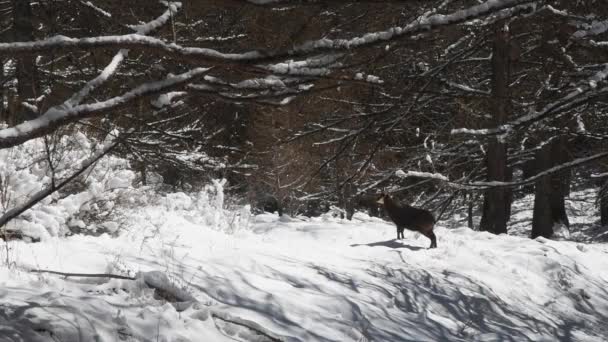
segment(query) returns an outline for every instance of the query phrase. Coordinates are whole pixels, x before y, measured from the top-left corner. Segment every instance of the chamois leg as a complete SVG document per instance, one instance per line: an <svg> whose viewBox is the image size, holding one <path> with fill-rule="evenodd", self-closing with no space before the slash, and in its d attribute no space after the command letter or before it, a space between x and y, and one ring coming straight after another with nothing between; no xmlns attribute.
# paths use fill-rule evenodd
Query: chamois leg
<svg viewBox="0 0 608 342"><path fill-rule="evenodd" d="M396 227L397 235L397 240L399 240L400 236L400 230L399 226Z"/></svg>
<svg viewBox="0 0 608 342"><path fill-rule="evenodd" d="M402 239L404 239L404 227L399 227L398 232L398 240L400 235L401 240Z"/></svg>
<svg viewBox="0 0 608 342"><path fill-rule="evenodd" d="M426 236L431 240L431 244L429 248L436 248L437 246L436 237L433 231L430 231Z"/></svg>

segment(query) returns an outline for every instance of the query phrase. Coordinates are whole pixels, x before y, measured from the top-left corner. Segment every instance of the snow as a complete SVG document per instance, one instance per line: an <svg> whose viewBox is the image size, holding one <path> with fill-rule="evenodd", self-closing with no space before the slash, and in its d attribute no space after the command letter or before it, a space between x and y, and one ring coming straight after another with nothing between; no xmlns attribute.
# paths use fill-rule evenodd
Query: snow
<svg viewBox="0 0 608 342"><path fill-rule="evenodd" d="M111 210L114 202L122 196L130 187L135 175L128 167L128 161L111 155L97 162L99 168L87 169L79 180L81 189L65 193L56 192L8 223L5 228L14 231L20 231L29 238L44 240L56 236L64 236L72 226L93 231L97 229L96 225L85 225L80 218L98 210L93 206L97 203L105 203L103 210ZM0 226L9 218L23 208L28 208L31 199L47 196L51 188L51 173L47 163L44 139L35 139L14 148L0 150L0 185L2 185L4 195L0 198ZM82 165L88 165L99 157L113 145L109 139L102 144L88 139L80 132L71 137L64 136L58 141L64 154L60 158L53 156L54 164L55 185L58 186L75 172L73 168ZM111 231L116 231L116 223L100 223L101 228Z"/></svg>
<svg viewBox="0 0 608 342"><path fill-rule="evenodd" d="M3 301L0 332L12 332L27 341L52 341L49 331L60 340L86 340L235 341L468 341L535 340L604 341L608 336L608 295L605 290L608 279L608 245L600 243L591 244L476 232L461 226L458 219L437 223L438 249L427 249L427 239L407 230L404 240L396 241L394 224L357 212L351 222L328 215L316 218L287 217L265 214L251 217L247 208L233 207L227 210L222 191L226 181L217 181L196 195L177 193L139 199L139 206L124 208L125 225L118 237L78 235L36 243L12 242L0 248L0 260L11 261L0 268ZM124 274L136 280L66 277L48 274L31 274L28 269L58 270L68 272ZM176 294L177 302L172 304L155 294L149 286ZM514 207L515 218L529 218L529 203Z"/></svg>
<svg viewBox="0 0 608 342"><path fill-rule="evenodd" d="M276 89L282 89L286 88L286 84L279 78L273 75L271 75L265 78L257 78L245 80L238 83L233 84L233 87L239 89L269 89L267 88Z"/></svg>
<svg viewBox="0 0 608 342"><path fill-rule="evenodd" d="M112 15L108 12L96 6L92 3L89 1L83 2L85 1L81 1L82 4L94 10L98 13L104 16L108 17L112 17Z"/></svg>
<svg viewBox="0 0 608 342"><path fill-rule="evenodd" d="M599 35L608 31L608 20L603 20L605 21L593 21L591 25L590 25L585 29L576 31L572 36L579 39L588 36L594 36Z"/></svg>
<svg viewBox="0 0 608 342"><path fill-rule="evenodd" d="M608 172L604 172L606 173L594 174L592 174L591 177L594 178L599 178L608 177Z"/></svg>
<svg viewBox="0 0 608 342"><path fill-rule="evenodd" d="M473 88L463 84L459 84L454 82L449 81L445 83L450 86L466 92L477 93L475 94L485 95L489 95L490 93L491 92L487 91L476 89Z"/></svg>
<svg viewBox="0 0 608 342"><path fill-rule="evenodd" d="M423 172L413 171L408 171L406 172L402 170L397 170L395 173L396 176L400 178L414 177L425 178L436 179L442 181L449 181L448 177L444 175L436 173ZM432 159L427 154L427 161L432 164Z"/></svg>
<svg viewBox="0 0 608 342"><path fill-rule="evenodd" d="M188 95L187 94L187 92L179 91L175 91L159 95L155 100L151 101L151 105L159 109L163 107L171 105L174 99Z"/></svg>
<svg viewBox="0 0 608 342"><path fill-rule="evenodd" d="M329 56L314 58L298 61L290 60L283 62L265 66L261 66L275 74L286 75L309 76L325 76L329 75L331 71L329 67L336 65L337 55L329 55Z"/></svg>
<svg viewBox="0 0 608 342"><path fill-rule="evenodd" d="M365 82L379 84L383 84L384 82L380 77L373 75L369 74L369 75L364 76L364 73L358 72L357 74L356 72L354 79L357 80L364 80Z"/></svg>
<svg viewBox="0 0 608 342"><path fill-rule="evenodd" d="M385 82L382 80L377 76L371 75L367 75L366 80L366 81L370 83L374 83L381 84Z"/></svg>

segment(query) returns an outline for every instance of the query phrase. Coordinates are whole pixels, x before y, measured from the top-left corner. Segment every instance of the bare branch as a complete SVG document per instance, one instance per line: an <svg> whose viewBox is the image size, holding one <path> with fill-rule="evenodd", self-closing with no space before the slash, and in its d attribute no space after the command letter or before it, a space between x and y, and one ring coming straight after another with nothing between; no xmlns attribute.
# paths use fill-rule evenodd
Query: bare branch
<svg viewBox="0 0 608 342"><path fill-rule="evenodd" d="M30 272L35 273L46 273L60 275L66 277L77 277L100 278L111 278L115 279L134 280L137 278L133 277L125 276L120 275L112 274L82 273L74 273L62 272L50 270L35 269L31 269Z"/></svg>

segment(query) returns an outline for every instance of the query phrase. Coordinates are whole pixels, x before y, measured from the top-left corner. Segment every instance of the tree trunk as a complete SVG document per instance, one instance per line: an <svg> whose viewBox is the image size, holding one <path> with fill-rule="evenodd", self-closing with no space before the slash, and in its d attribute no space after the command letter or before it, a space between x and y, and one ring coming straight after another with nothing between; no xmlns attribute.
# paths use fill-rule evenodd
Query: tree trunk
<svg viewBox="0 0 608 342"><path fill-rule="evenodd" d="M474 204L472 198L471 200L472 195L470 194L467 195L467 196L469 200L468 202L467 219L467 224L470 229L474 229L473 216L473 212Z"/></svg>
<svg viewBox="0 0 608 342"><path fill-rule="evenodd" d="M553 235L553 223L552 212L549 197L550 192L551 194L551 176L545 176L537 179L535 186L535 195L532 227L531 238L535 238L541 236L548 238ZM547 144L537 151L535 159L537 172L547 169L551 167L551 146Z"/></svg>
<svg viewBox="0 0 608 342"><path fill-rule="evenodd" d="M551 175L551 187L550 200L553 216L553 222L564 224L569 230L570 226L565 206L565 197L570 193L570 184L571 174L570 169ZM562 136L555 141L555 143L551 144L551 158L552 166L559 165L570 161L569 154L567 147L568 142L566 137Z"/></svg>
<svg viewBox="0 0 608 342"><path fill-rule="evenodd" d="M5 90L4 85L0 85L0 124L2 123L6 123L8 122L8 118L6 114L6 110L5 103L6 100L5 95ZM0 59L0 80L4 80L4 59Z"/></svg>
<svg viewBox="0 0 608 342"><path fill-rule="evenodd" d="M344 185L343 190L343 191L345 202L345 206L346 218L351 221L355 211L355 205L356 199L355 195L356 191L355 185L350 182Z"/></svg>
<svg viewBox="0 0 608 342"><path fill-rule="evenodd" d="M503 23L498 23L495 29L495 35L492 60L492 101L493 121L491 126L498 127L506 122L509 105L510 53L510 36L508 27ZM509 192L506 188L498 187L489 189L485 192L482 217L480 225L480 230L498 234L507 232L507 222L509 218L510 204L510 197ZM486 161L488 181L505 181L509 180L507 169L507 149L505 143L497 137L493 137L487 148Z"/></svg>
<svg viewBox="0 0 608 342"><path fill-rule="evenodd" d="M541 177L535 184L535 196L532 232L531 237L534 238L541 236L548 238L553 235L553 226L557 223L563 224L569 229L569 221L565 207L565 198L569 192L570 178L570 171L569 170L550 175ZM569 160L567 148L567 137L560 137L547 144L540 150L536 153L536 169L541 172L554 166L562 164Z"/></svg>
<svg viewBox="0 0 608 342"><path fill-rule="evenodd" d="M16 58L16 70L18 99L19 103L28 102L35 104L33 100L37 98L40 94L35 55L23 55ZM13 37L14 41L19 42L33 41L34 37L33 18L31 5L29 0L13 0ZM18 105L10 121L14 124L29 120L36 118L39 114L29 107Z"/></svg>
<svg viewBox="0 0 608 342"><path fill-rule="evenodd" d="M608 179L605 179L599 193L600 199L599 201L600 205L600 210L601 222L602 226L608 226Z"/></svg>
<svg viewBox="0 0 608 342"><path fill-rule="evenodd" d="M506 216L508 221L511 215L511 211L513 199L513 189L509 187L508 187L504 189L505 191L505 203L504 201ZM506 180L508 182L512 182L513 180L513 168L511 167L507 167Z"/></svg>

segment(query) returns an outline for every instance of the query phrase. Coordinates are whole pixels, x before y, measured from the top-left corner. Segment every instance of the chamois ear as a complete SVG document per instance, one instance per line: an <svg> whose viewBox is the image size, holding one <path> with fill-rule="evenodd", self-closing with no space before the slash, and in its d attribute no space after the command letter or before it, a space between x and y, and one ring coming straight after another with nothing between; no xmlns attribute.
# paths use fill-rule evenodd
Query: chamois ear
<svg viewBox="0 0 608 342"><path fill-rule="evenodd" d="M385 204L384 203L384 198L386 195L385 193L381 193L378 197L376 202L381 205Z"/></svg>

